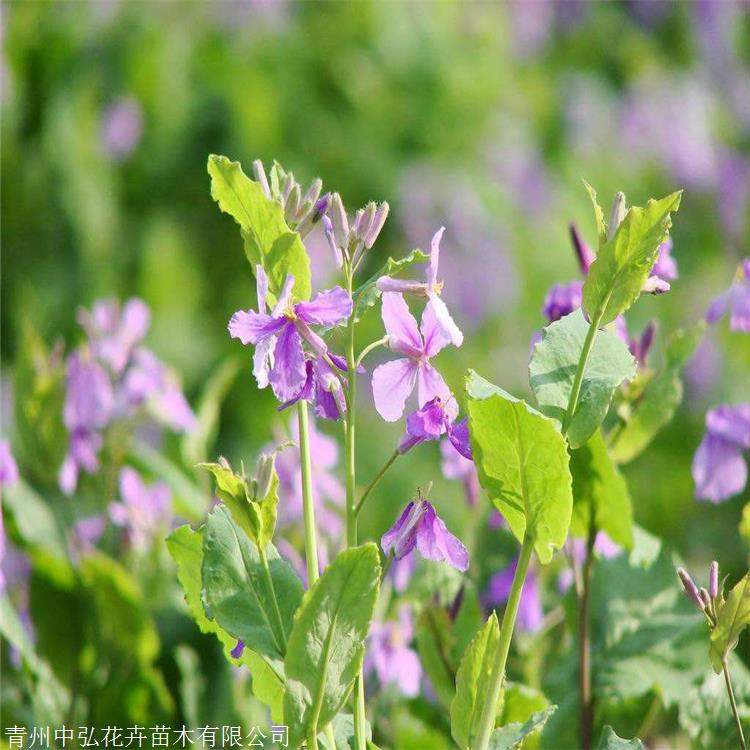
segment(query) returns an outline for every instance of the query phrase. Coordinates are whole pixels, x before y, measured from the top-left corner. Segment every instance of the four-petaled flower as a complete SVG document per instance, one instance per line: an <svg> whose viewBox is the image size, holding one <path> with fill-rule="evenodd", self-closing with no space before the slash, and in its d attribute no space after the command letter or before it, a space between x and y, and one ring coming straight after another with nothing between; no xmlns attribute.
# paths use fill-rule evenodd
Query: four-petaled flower
<svg viewBox="0 0 750 750"><path fill-rule="evenodd" d="M706 416L706 433L693 458L692 473L696 488L696 497L700 500L707 500L717 503L741 492L747 483L748 469L743 453L750 449L750 402L734 406L724 405L709 411Z"/></svg>
<svg viewBox="0 0 750 750"><path fill-rule="evenodd" d="M416 548L425 559L442 562L446 562L461 571L467 570L469 565L468 552L462 543L448 531L443 521L439 518L430 502L423 499L410 501L392 528L381 537L381 546L387 555L391 550L396 560L402 559Z"/></svg>
<svg viewBox="0 0 750 750"><path fill-rule="evenodd" d="M253 372L260 388L264 388L270 383L277 398L283 402L293 399L303 387L307 378L307 371L302 339L306 341L320 358L329 354L323 338L311 330L310 325L333 326L348 318L352 310L352 300L345 290L339 287L319 293L312 301L293 303L292 292L295 277L288 275L275 307L269 315L266 311L268 283L264 269L258 265L256 272L259 311L238 311L231 318L228 327L231 336L239 339L244 345L252 344L256 347Z"/></svg>
<svg viewBox="0 0 750 750"><path fill-rule="evenodd" d="M387 347L405 356L378 366L373 372L372 385L376 409L386 421L396 421L402 416L406 401L417 385L419 407L423 407L426 403L437 396L445 400L450 399L450 392L442 377L430 363L430 359L443 349L449 342L438 323L432 299L425 305L419 329L402 295L394 292L387 292L382 294L382 317L387 335Z"/></svg>
<svg viewBox="0 0 750 750"><path fill-rule="evenodd" d="M447 307L440 296L443 286L443 282L438 280L440 242L446 227L441 227L432 238L431 245L430 261L427 267L424 282L409 280L396 279L389 276L380 277L376 283L377 288L382 292L410 293L427 297L431 303L438 323L444 336L457 347L463 344L463 335L450 314Z"/></svg>

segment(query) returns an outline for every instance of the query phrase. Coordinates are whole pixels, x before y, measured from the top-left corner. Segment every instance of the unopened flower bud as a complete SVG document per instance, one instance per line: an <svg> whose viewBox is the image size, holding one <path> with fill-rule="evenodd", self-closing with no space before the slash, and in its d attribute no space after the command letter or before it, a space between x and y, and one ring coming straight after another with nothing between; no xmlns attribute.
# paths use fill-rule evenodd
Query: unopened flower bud
<svg viewBox="0 0 750 750"><path fill-rule="evenodd" d="M339 193L334 193L331 198L330 207L330 214L333 226L334 234L337 245L341 248L347 248L349 244L349 225L348 220L344 206Z"/></svg>
<svg viewBox="0 0 750 750"><path fill-rule="evenodd" d="M301 198L301 193L299 185L295 184L292 189L286 201L284 212L287 223L296 223L298 219L298 210L300 206Z"/></svg>
<svg viewBox="0 0 750 750"><path fill-rule="evenodd" d="M326 193L314 202L311 220L313 224L317 223L325 214L331 202L331 193Z"/></svg>
<svg viewBox="0 0 750 750"><path fill-rule="evenodd" d="M699 590L699 594L702 604L702 608L710 612L711 606L711 599L707 590L702 586Z"/></svg>
<svg viewBox="0 0 750 750"><path fill-rule="evenodd" d="M281 186L281 193L282 203L285 204L289 197L293 189L296 184L293 173L289 171L285 176Z"/></svg>
<svg viewBox="0 0 750 750"><path fill-rule="evenodd" d="M686 594L696 605L699 609L703 610L704 606L698 588L695 584L690 576L685 569L680 567L677 571L678 576L680 579Z"/></svg>
<svg viewBox="0 0 750 750"><path fill-rule="evenodd" d="M218 464L223 468L227 470L231 471L231 466L228 461L224 456L220 456L218 459Z"/></svg>
<svg viewBox="0 0 750 750"><path fill-rule="evenodd" d="M302 203L306 203L308 202L312 205L316 204L322 188L322 181L320 178L316 178L311 184L302 199ZM330 193L325 195L330 197Z"/></svg>
<svg viewBox="0 0 750 750"><path fill-rule="evenodd" d="M569 228L572 242L582 273L586 276L589 268L597 257L593 251L583 239L575 224L571 223Z"/></svg>
<svg viewBox="0 0 750 750"><path fill-rule="evenodd" d="M359 220L354 230L358 240L364 242L375 215L377 207L374 202L369 202L362 210L361 208L362 213L357 215Z"/></svg>
<svg viewBox="0 0 750 750"><path fill-rule="evenodd" d="M253 172L256 180L261 186L266 197L271 198L271 192L264 167L261 160L255 160L252 164Z"/></svg>
<svg viewBox="0 0 750 750"><path fill-rule="evenodd" d="M625 217L627 211L624 193L618 191L613 201L608 230L608 240L611 240L614 236L620 224Z"/></svg>
<svg viewBox="0 0 750 750"><path fill-rule="evenodd" d="M368 229L364 242L366 248L370 249L379 235L387 218L389 211L389 204L386 202L382 202L378 207Z"/></svg>
<svg viewBox="0 0 750 750"><path fill-rule="evenodd" d="M270 454L262 454L259 456L256 468L256 474L254 480L257 500L261 501L266 498L270 491L274 473L275 453Z"/></svg>
<svg viewBox="0 0 750 750"><path fill-rule="evenodd" d="M712 561L709 571L709 589L708 589L711 599L715 599L718 595L719 589L719 569L718 562Z"/></svg>
<svg viewBox="0 0 750 750"><path fill-rule="evenodd" d="M341 268L343 264L343 259L342 252L336 242L333 225L331 219L326 215L322 215L322 223L325 235L337 266L337 268Z"/></svg>

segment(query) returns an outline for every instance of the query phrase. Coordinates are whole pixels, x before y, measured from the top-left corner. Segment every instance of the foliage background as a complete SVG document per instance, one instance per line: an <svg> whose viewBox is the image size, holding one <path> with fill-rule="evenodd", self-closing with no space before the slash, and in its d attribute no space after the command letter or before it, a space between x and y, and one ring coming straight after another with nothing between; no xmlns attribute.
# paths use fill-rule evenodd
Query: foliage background
<svg viewBox="0 0 750 750"><path fill-rule="evenodd" d="M251 381L249 353L225 333L231 312L254 305L254 284L235 226L209 199L206 155L219 152L244 162L278 159L303 182L319 176L353 208L370 199L389 201L392 213L375 254L386 257L424 246L441 223L447 225L443 257L447 296L467 337L464 348L442 355L442 368L457 393L468 365L519 395L525 395L529 339L542 325L541 304L549 285L578 276L566 226L574 219L592 239L593 223L581 177L606 196L621 188L635 204L684 186L685 196L672 234L680 275L670 295L642 300L629 320L633 331L657 316L665 333L701 318L712 296L725 288L747 247L750 197L750 16L747 3L573 2L511 2L501 5L448 3L294 3L248 2L136 2L4 3L2 7L2 354L4 395L9 398L9 376L28 320L49 343L60 337L72 346L80 337L75 310L103 296L142 296L154 311L149 345L181 372L188 397L194 397L221 361L234 352L243 366L223 406L216 451L239 461L272 439L275 403ZM737 529L748 493L718 507L694 501L690 467L708 406L749 399L750 340L713 328L688 372L683 408L643 456L625 469L640 526L664 538L697 568L716 556L733 578L745 570L748 554ZM364 533L379 537L415 488L432 480L448 525L457 530L468 524L460 486L441 480L438 451L427 448L394 469L365 513ZM103 130L108 111L125 97L140 114L143 129L130 152L116 159L107 153ZM389 454L400 432L366 409L359 477L370 476ZM332 268L323 242L314 236L309 247L320 289ZM361 341L379 336L380 322L371 314ZM3 432L12 430L9 409L3 409Z"/></svg>

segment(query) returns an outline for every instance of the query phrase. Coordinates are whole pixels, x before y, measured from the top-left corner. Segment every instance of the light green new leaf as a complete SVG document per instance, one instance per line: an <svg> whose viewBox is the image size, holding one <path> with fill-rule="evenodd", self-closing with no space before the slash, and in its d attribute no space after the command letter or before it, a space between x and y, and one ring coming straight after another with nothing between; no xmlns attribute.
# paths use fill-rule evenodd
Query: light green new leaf
<svg viewBox="0 0 750 750"><path fill-rule="evenodd" d="M242 533L225 508L219 507L209 514L204 532L202 573L203 599L207 615L236 639L242 639L247 646L268 660L270 666L280 675L284 654L284 639L290 630L293 616L302 597L303 587L289 564L280 557L271 543L266 549L271 581L266 576L256 546ZM277 623L279 619L286 633L277 633ZM274 593L279 612L275 613Z"/></svg>
<svg viewBox="0 0 750 750"><path fill-rule="evenodd" d="M521 541L527 533L533 541L536 553L543 564L550 562L554 551L564 545L570 523L572 507L571 476L566 442L552 420L470 371L467 380L469 425L474 458L481 483L493 503L506 519L514 535Z"/></svg>
<svg viewBox="0 0 750 750"><path fill-rule="evenodd" d="M231 651L236 645L238 639L229 634L214 620L209 619L206 615L201 597L202 586L203 538L205 526L194 530L187 524L175 529L166 539L168 549L177 566L177 577L183 589L186 603L189 611L201 632L216 635L223 647L225 657L234 664L246 663L252 676L252 693L270 708L273 720L280 723L283 718L282 708L283 690L283 678L247 645L240 659L232 658Z"/></svg>
<svg viewBox="0 0 750 750"><path fill-rule="evenodd" d="M593 187L585 180L582 180L587 191L593 207L596 227L597 229L598 247L600 248L606 243L608 231L603 211L597 200L597 194Z"/></svg>
<svg viewBox="0 0 750 750"><path fill-rule="evenodd" d="M529 736L540 730L558 707L554 705L535 713L524 723L512 723L494 730L490 738L488 750L518 750Z"/></svg>
<svg viewBox="0 0 750 750"><path fill-rule="evenodd" d="M482 712L489 688L491 675L499 638L499 625L494 611L468 646L459 665L456 675L456 692L450 707L451 733L457 744L462 748L468 748L472 746L479 728Z"/></svg>
<svg viewBox="0 0 750 750"><path fill-rule="evenodd" d="M626 421L621 428L616 428L610 447L612 457L617 463L625 464L639 456L655 436L671 419L683 396L683 390L680 373L688 362L702 338L705 331L705 323L701 322L691 328L675 332L667 342L664 366L646 386L638 401L624 417Z"/></svg>
<svg viewBox="0 0 750 750"><path fill-rule="evenodd" d="M650 200L645 207L631 207L612 238L601 246L598 256L590 268L583 289L583 307L591 320L600 319L600 324L607 324L629 308L638 297L657 258L659 245L664 241L671 226L671 213L678 210L681 197L681 190L659 200Z"/></svg>
<svg viewBox="0 0 750 750"><path fill-rule="evenodd" d="M588 535L592 520L596 529L606 532L613 541L628 549L633 547L632 510L632 503L625 480L609 455L601 431L596 431L587 443L579 449L571 451L570 467L573 479L573 491L574 503L571 524L571 533L585 539Z"/></svg>
<svg viewBox="0 0 750 750"><path fill-rule="evenodd" d="M541 341L535 345L529 367L531 385L542 413L562 423L567 409L581 353L590 325L585 319L582 310L578 309L546 327ZM622 340L611 333L598 331L585 368L578 402L567 431L568 442L572 448L580 447L588 440L605 418L615 389L625 380L634 376L636 369L635 360Z"/></svg>
<svg viewBox="0 0 750 750"><path fill-rule="evenodd" d="M284 699L284 723L290 727L289 747L297 747L305 736L330 722L341 708L348 696L361 667L364 646L379 589L381 570L378 549L372 542L340 553L305 595L295 617L285 661L287 684Z"/></svg>
<svg viewBox="0 0 750 750"><path fill-rule="evenodd" d="M254 272L257 264L263 265L269 280L269 302L274 303L289 272L295 277L294 294L299 301L309 299L311 292L311 280L310 261L299 234L290 230L285 220L283 208L279 202L267 197L259 184L245 175L239 162L232 162L225 156L210 155L208 161L208 171L211 178L211 195L223 212L230 214L240 226L246 254Z"/></svg>
<svg viewBox="0 0 750 750"><path fill-rule="evenodd" d="M228 508L234 521L247 535L254 543L258 544L261 527L261 521L259 507L248 497L246 484L243 478L235 474L228 466L217 463L202 463L197 466L213 474L216 484L216 494Z"/></svg>
<svg viewBox="0 0 750 750"><path fill-rule="evenodd" d="M750 573L748 573L734 586L727 596L725 601L717 608L717 623L711 633L711 641L709 653L714 670L718 675L723 669L724 662L732 650L736 647L740 633L750 622Z"/></svg>
<svg viewBox="0 0 750 750"><path fill-rule="evenodd" d="M603 730L595 750L643 750L643 745L641 741L636 738L629 740L622 739L615 733L611 726L606 725Z"/></svg>
<svg viewBox="0 0 750 750"><path fill-rule="evenodd" d="M383 276L397 276L415 265L429 260L429 256L420 249L413 249L408 255L398 261L389 257L385 264L365 282L355 290L352 295L354 306L355 320L359 320L367 308L375 304L382 293L376 288L376 282Z"/></svg>

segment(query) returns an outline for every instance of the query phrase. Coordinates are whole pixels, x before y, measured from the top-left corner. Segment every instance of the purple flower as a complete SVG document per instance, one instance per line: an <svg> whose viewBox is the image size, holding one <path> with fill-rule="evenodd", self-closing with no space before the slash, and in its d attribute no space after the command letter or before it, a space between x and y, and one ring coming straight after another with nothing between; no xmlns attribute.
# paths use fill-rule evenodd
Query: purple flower
<svg viewBox="0 0 750 750"><path fill-rule="evenodd" d="M571 222L569 226L571 239L581 270L582 275L587 275L589 268L596 258L596 254L587 243L586 243L575 224Z"/></svg>
<svg viewBox="0 0 750 750"><path fill-rule="evenodd" d="M169 487L162 483L146 485L140 475L130 467L126 466L120 471L119 484L121 501L109 504L110 519L117 525L125 528L128 540L135 549L144 549L153 535L162 527L167 524L171 516L171 493Z"/></svg>
<svg viewBox="0 0 750 750"><path fill-rule="evenodd" d="M403 695L410 698L418 696L422 672L421 663L415 651L408 646L414 636L412 617L408 606L401 605L398 621L391 621L384 623L373 622L368 638L369 642L364 664L366 674L374 673L382 687L393 685Z"/></svg>
<svg viewBox="0 0 750 750"><path fill-rule="evenodd" d="M730 316L730 330L750 333L750 258L745 258L739 267L733 282L728 290L714 299L709 308L706 317L709 324L716 324L728 311Z"/></svg>
<svg viewBox="0 0 750 750"><path fill-rule="evenodd" d="M244 345L252 344L256 347L253 372L260 388L264 388L270 383L277 398L283 402L293 399L303 387L307 378L307 371L302 341L303 337L319 357L327 353L327 348L324 341L310 329L309 325L333 326L348 318L352 309L352 300L345 290L339 287L319 293L312 301L293 304L291 296L295 278L290 274L287 278L275 308L270 315L266 312L267 278L262 266L257 266L256 271L259 313L252 310L235 312L230 321L228 327L231 337L239 339Z"/></svg>
<svg viewBox="0 0 750 750"><path fill-rule="evenodd" d="M403 593L407 589L416 565L416 558L412 556L408 556L399 560L393 560L388 575L393 584L394 590L398 593Z"/></svg>
<svg viewBox="0 0 750 750"><path fill-rule="evenodd" d="M447 433L450 442L461 455L469 459L471 458L468 428L466 419L455 425L453 425L459 409L455 399L452 395L444 402L438 395L421 408L411 413L406 419L406 431L399 443L398 450L402 455L420 443L431 440L439 440L442 435Z"/></svg>
<svg viewBox="0 0 750 750"><path fill-rule="evenodd" d="M230 655L235 659L240 659L242 656L245 649L245 645L244 640L238 639L236 644L230 652Z"/></svg>
<svg viewBox="0 0 750 750"><path fill-rule="evenodd" d="M430 363L430 359L442 350L449 342L439 325L432 300L425 307L419 329L402 295L394 292L385 292L382 296L382 318L388 337L387 346L393 351L406 356L378 366L373 372L372 385L376 409L387 422L396 421L402 416L407 398L412 394L416 383L418 390L418 404L420 408L437 396L447 401L451 393L442 377Z"/></svg>
<svg viewBox="0 0 750 750"><path fill-rule="evenodd" d="M537 631L541 626L543 619L543 612L539 592L536 572L530 568L526 577L521 596L517 617L517 626L521 631L530 632ZM485 606L495 607L507 601L509 596L518 560L517 556L507 568L492 575L484 599Z"/></svg>
<svg viewBox="0 0 750 750"><path fill-rule="evenodd" d="M475 506L479 496L480 488L475 463L456 450L450 441L442 441L440 446L441 450L441 467L443 475L447 478L462 481L467 502L471 508Z"/></svg>
<svg viewBox="0 0 750 750"><path fill-rule="evenodd" d="M109 367L114 374L120 374L129 362L135 346L143 340L150 325L150 310L144 301L138 298L131 298L121 308L117 300L101 300L94 303L90 312L82 308L78 313L77 319L88 335L90 348L94 357Z"/></svg>
<svg viewBox="0 0 750 750"><path fill-rule="evenodd" d="M394 525L381 539L381 546L386 554L392 550L396 561L411 553L415 546L423 558L435 561L446 562L461 571L467 570L469 565L468 552L462 543L448 531L443 521L438 517L432 504L426 500L416 500L408 504Z"/></svg>
<svg viewBox="0 0 750 750"><path fill-rule="evenodd" d="M6 487L14 485L18 481L19 477L18 468L14 457L12 454L9 441L3 438L0 442L0 487Z"/></svg>
<svg viewBox="0 0 750 750"><path fill-rule="evenodd" d="M101 131L102 145L107 156L114 161L120 161L130 154L136 147L140 141L143 129L143 115L140 103L132 97L121 97L106 109L102 117Z"/></svg>
<svg viewBox="0 0 750 750"><path fill-rule="evenodd" d="M556 284L549 290L545 299L543 307L543 313L550 323L554 322L569 314L580 307L582 303L582 296L583 282L575 280L565 284Z"/></svg>
<svg viewBox="0 0 750 750"><path fill-rule="evenodd" d="M106 521L104 517L100 515L95 515L77 520L71 531L71 545L78 555L80 557L90 554L94 550L95 546L105 531L106 525Z"/></svg>
<svg viewBox="0 0 750 750"><path fill-rule="evenodd" d="M441 227L432 238L430 260L426 270L425 282L397 279L387 276L380 277L375 285L382 292L410 293L425 296L431 301L438 323L445 338L458 347L463 344L463 335L452 318L447 307L440 296L444 284L438 278L440 243L446 227Z"/></svg>
<svg viewBox="0 0 750 750"><path fill-rule="evenodd" d="M70 437L68 453L60 470L59 483L62 490L69 495L75 490L80 468L91 474L99 469L98 453L102 445L101 431L109 422L113 414L114 396L109 378L105 370L96 362L92 360L89 353L84 350L70 355L67 362L67 388L63 411L63 420Z"/></svg>
<svg viewBox="0 0 750 750"><path fill-rule="evenodd" d="M692 464L692 473L696 488L696 497L700 500L708 500L715 503L721 502L741 492L746 485L748 469L743 453L750 449L750 402L734 406L724 405L709 411L706 416L706 433L694 456Z"/></svg>

